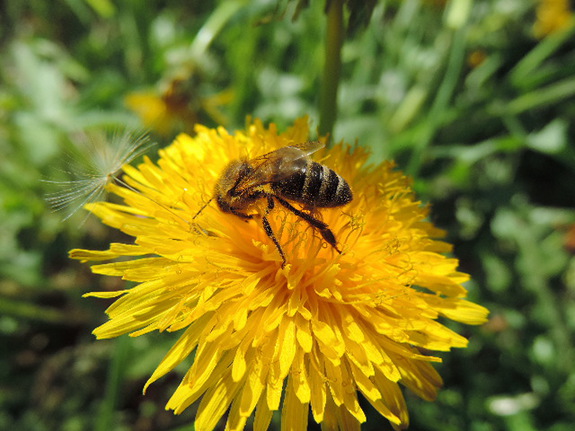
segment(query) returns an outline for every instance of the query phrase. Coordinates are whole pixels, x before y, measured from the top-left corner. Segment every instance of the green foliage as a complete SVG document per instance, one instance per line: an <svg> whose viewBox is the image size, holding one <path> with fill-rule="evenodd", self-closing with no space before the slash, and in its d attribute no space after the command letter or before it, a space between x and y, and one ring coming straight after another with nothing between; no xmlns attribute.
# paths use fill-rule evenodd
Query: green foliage
<svg viewBox="0 0 575 431"><path fill-rule="evenodd" d="M574 238L567 248L568 231L575 232L575 157L573 119L575 115L575 26L538 40L532 36L535 2L499 0L448 2L446 8L428 0L346 2L346 21L351 29L344 40L338 116L333 137L371 148L374 163L392 157L412 175L423 200L433 202L432 219L447 231L463 270L473 275L469 286L472 299L492 310L491 322L481 328L457 328L470 337L470 348L446 354L440 370L446 385L435 404L408 398L413 430L539 430L568 431L575 422L575 301ZM140 119L126 108L124 98L135 91L149 89L160 92L176 77L184 77L200 121L211 126L219 123L203 103L222 91L231 90L234 98L220 108L230 130L242 126L249 115L276 122L281 129L306 113L316 127L324 50L325 2L259 0L185 1L141 1L74 0L49 2L8 0L2 5L0 28L2 59L0 66L0 321L0 428L17 430L133 429L191 429L192 408L179 418L162 409L179 376L170 376L153 385L144 398L139 391L171 342L166 335L95 344L89 332L104 318L101 304L79 298L84 292L114 287L66 259L67 250L74 247L101 248L114 236L82 213L65 223L47 207L43 196L52 189L42 179L71 180L66 154L75 152L79 133L88 129L141 127ZM365 406L370 415L365 430L382 430L377 414ZM168 143L180 129L175 127L168 136L154 136L161 146Z"/></svg>

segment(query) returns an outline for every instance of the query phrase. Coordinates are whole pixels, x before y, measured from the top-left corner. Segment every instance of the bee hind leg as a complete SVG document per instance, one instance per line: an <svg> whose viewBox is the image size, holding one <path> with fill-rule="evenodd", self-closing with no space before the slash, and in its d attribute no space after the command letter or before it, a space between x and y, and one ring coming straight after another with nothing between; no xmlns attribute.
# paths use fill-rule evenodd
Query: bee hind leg
<svg viewBox="0 0 575 431"><path fill-rule="evenodd" d="M276 198L280 204L293 213L297 216L303 219L320 232L325 241L331 245L338 253L342 253L337 246L337 242L333 233L327 224L315 218L311 215L305 212L301 211L294 207L288 202L278 196L274 196L275 200Z"/></svg>

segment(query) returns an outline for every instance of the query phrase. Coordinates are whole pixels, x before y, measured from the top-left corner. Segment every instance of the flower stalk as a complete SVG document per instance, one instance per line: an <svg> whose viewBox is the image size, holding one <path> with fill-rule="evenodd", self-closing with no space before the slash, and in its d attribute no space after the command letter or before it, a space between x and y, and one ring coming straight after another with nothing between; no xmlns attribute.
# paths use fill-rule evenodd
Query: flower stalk
<svg viewBox="0 0 575 431"><path fill-rule="evenodd" d="M341 52L343 41L344 28L343 21L343 0L330 0L327 5L327 23L324 67L321 85L320 102L320 111L319 134L332 136L334 126L337 116L337 101L338 91L341 69Z"/></svg>

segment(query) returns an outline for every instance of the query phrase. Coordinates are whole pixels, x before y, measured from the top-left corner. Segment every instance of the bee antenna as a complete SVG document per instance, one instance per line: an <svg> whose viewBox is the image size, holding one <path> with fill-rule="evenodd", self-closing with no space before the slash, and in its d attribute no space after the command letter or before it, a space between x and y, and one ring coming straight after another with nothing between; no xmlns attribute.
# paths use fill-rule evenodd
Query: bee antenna
<svg viewBox="0 0 575 431"><path fill-rule="evenodd" d="M193 221L197 216L199 216L202 211L209 205L214 198L215 197L211 197L200 209L192 218Z"/></svg>

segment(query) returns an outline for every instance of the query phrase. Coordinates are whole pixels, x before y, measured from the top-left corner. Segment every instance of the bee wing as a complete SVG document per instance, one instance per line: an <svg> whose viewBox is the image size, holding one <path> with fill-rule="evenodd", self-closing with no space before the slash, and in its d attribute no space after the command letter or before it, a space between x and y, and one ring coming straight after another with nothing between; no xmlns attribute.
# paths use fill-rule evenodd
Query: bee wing
<svg viewBox="0 0 575 431"><path fill-rule="evenodd" d="M239 182L236 189L240 193L245 190L281 180L289 177L307 166L307 158L313 153L324 147L324 144L318 141L309 141L284 147L250 160L249 164L253 167L253 171Z"/></svg>
<svg viewBox="0 0 575 431"><path fill-rule="evenodd" d="M293 147L299 149L304 152L306 156L308 156L319 150L325 146L325 144L319 141L308 141L301 143L292 145L289 147ZM288 147L283 147L286 148L290 148Z"/></svg>

